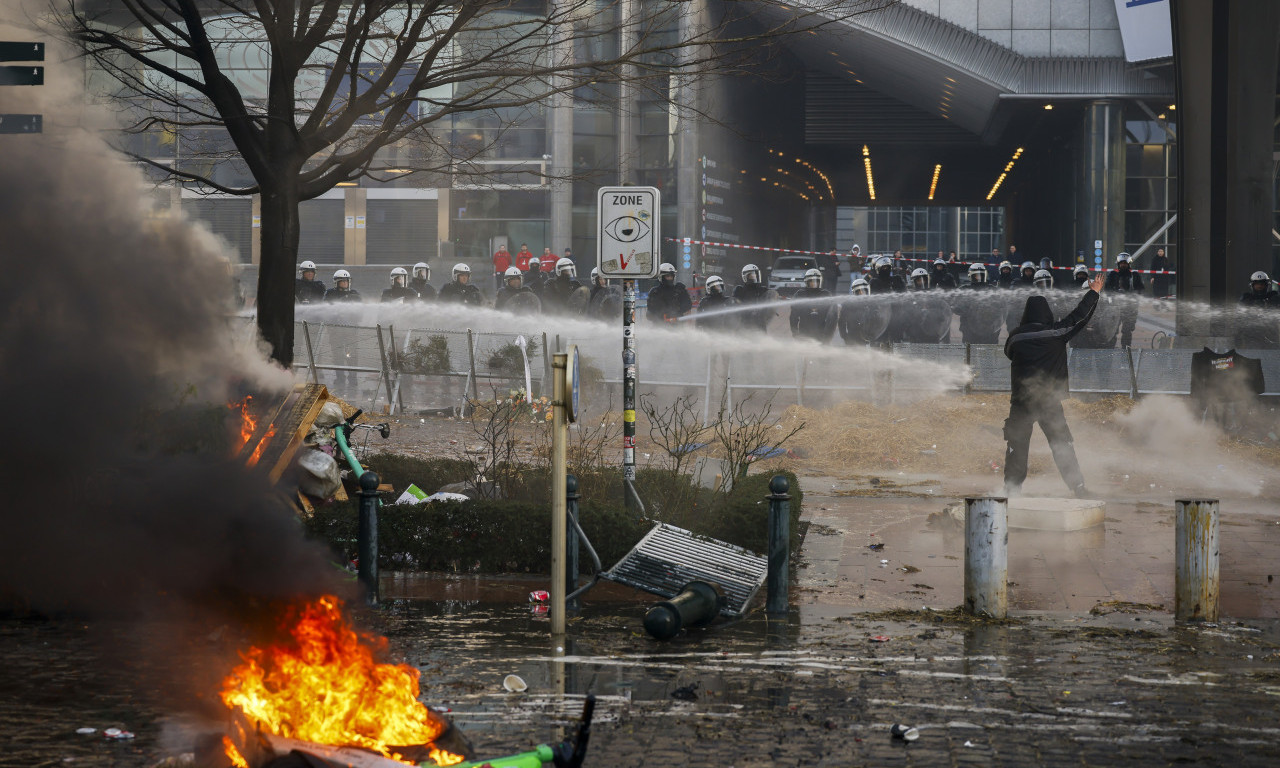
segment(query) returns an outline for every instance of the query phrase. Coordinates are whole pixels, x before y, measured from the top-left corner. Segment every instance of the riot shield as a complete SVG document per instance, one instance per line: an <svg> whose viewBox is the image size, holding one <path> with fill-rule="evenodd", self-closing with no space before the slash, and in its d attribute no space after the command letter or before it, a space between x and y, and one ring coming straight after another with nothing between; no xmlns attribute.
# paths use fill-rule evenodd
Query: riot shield
<svg viewBox="0 0 1280 768"><path fill-rule="evenodd" d="M889 328L892 316L892 307L888 302L874 300L868 297L848 298L840 306L839 324L841 335L847 343L854 344L874 343L882 341Z"/></svg>
<svg viewBox="0 0 1280 768"><path fill-rule="evenodd" d="M946 300L939 296L921 295L914 299L908 315L909 325L908 334L912 341L919 343L940 343L949 333L951 324L952 310Z"/></svg>
<svg viewBox="0 0 1280 768"><path fill-rule="evenodd" d="M622 297L618 288L610 287L599 293L593 298L589 298L583 314L592 319L608 321L621 319L622 303Z"/></svg>
<svg viewBox="0 0 1280 768"><path fill-rule="evenodd" d="M1121 320L1121 313L1112 298L1104 294L1100 297L1096 308L1089 322L1085 327L1071 342L1072 346L1082 348L1114 348Z"/></svg>
<svg viewBox="0 0 1280 768"><path fill-rule="evenodd" d="M566 313L572 315L579 315L583 314L590 299L590 289L585 286L580 286L571 290L565 301Z"/></svg>
<svg viewBox="0 0 1280 768"><path fill-rule="evenodd" d="M541 301L537 295L531 292L520 291L508 299L503 308L506 311L518 315L536 315L541 313Z"/></svg>

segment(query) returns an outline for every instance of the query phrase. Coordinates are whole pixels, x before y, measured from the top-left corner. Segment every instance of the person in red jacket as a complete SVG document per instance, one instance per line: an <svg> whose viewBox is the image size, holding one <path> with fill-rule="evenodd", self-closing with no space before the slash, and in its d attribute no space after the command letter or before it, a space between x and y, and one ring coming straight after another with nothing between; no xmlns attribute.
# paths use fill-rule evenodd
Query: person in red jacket
<svg viewBox="0 0 1280 768"><path fill-rule="evenodd" d="M495 288L500 290L502 286L503 277L507 269L513 265L512 257L505 244L501 244L493 255L493 266L494 272Z"/></svg>
<svg viewBox="0 0 1280 768"><path fill-rule="evenodd" d="M530 267L529 262L533 255L529 250L527 244L522 243L519 250L515 256L515 266L523 272L528 272Z"/></svg>
<svg viewBox="0 0 1280 768"><path fill-rule="evenodd" d="M552 273L555 271L555 266L559 258L553 253L549 247L544 247L544 253L540 256L541 262L541 272Z"/></svg>

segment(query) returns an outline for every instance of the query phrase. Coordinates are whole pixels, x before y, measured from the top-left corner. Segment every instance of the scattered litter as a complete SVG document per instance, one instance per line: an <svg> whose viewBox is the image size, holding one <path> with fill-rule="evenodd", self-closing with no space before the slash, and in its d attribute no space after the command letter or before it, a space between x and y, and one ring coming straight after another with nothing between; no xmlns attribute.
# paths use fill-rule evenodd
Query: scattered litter
<svg viewBox="0 0 1280 768"><path fill-rule="evenodd" d="M700 684L696 682L689 685L678 688L672 691L671 697L683 701L696 701L698 698L696 691Z"/></svg>
<svg viewBox="0 0 1280 768"><path fill-rule="evenodd" d="M917 728L901 724L893 724L890 729L891 734L893 738L911 742L919 739L919 733Z"/></svg>
<svg viewBox="0 0 1280 768"><path fill-rule="evenodd" d="M1124 700L1116 700L1118 701L1113 701L1108 704L1111 706L1125 706L1128 702Z"/></svg>
<svg viewBox="0 0 1280 768"><path fill-rule="evenodd" d="M881 559L880 562L881 565L887 565L890 561L886 559Z"/></svg>
<svg viewBox="0 0 1280 768"><path fill-rule="evenodd" d="M135 738L135 735L131 732L117 728L108 728L103 731L103 734L106 738L114 740L126 740Z"/></svg>
<svg viewBox="0 0 1280 768"><path fill-rule="evenodd" d="M884 549L885 544L881 542L882 543L877 543L869 545L868 544L868 548L874 551L880 551Z"/></svg>
<svg viewBox="0 0 1280 768"><path fill-rule="evenodd" d="M398 505L403 504L417 504L423 502L428 498L428 494L414 484L410 484L401 495L394 503Z"/></svg>
<svg viewBox="0 0 1280 768"><path fill-rule="evenodd" d="M536 604L531 606L531 613L536 616L540 616L549 614L549 605L543 604Z"/></svg>
<svg viewBox="0 0 1280 768"><path fill-rule="evenodd" d="M549 592L545 590L536 590L529 593L529 602L547 602L549 599Z"/></svg>
<svg viewBox="0 0 1280 768"><path fill-rule="evenodd" d="M87 735L95 733L97 730L96 728L88 727L77 728L76 733L82 735Z"/></svg>
<svg viewBox="0 0 1280 768"><path fill-rule="evenodd" d="M869 637L871 642L882 643L887 642L891 639L889 636L879 635Z"/></svg>
<svg viewBox="0 0 1280 768"><path fill-rule="evenodd" d="M503 680L503 688L509 692L525 692L528 688L527 683L520 677L513 674L508 674Z"/></svg>
<svg viewBox="0 0 1280 768"><path fill-rule="evenodd" d="M974 747L975 745L970 741L966 741L964 744L965 747L970 748Z"/></svg>
<svg viewBox="0 0 1280 768"><path fill-rule="evenodd" d="M441 713L451 713L452 711L451 707L440 705L430 706L430 709L436 712Z"/></svg>
<svg viewBox="0 0 1280 768"><path fill-rule="evenodd" d="M879 478L872 477L868 482L871 486L878 486L881 482Z"/></svg>

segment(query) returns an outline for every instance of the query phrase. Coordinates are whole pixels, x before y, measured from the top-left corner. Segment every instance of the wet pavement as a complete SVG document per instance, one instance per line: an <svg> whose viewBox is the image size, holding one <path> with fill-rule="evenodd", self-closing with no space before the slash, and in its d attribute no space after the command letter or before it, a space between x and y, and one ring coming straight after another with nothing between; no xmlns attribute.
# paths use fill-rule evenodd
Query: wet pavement
<svg viewBox="0 0 1280 768"><path fill-rule="evenodd" d="M526 601L529 591L546 586L538 576L485 579L440 576L384 579L385 607L364 619L389 637L391 656L422 669L423 701L443 708L485 758L515 753L568 735L589 691L599 698L587 766L1058 766L1208 764L1270 767L1280 763L1280 627L1271 569L1278 569L1276 512L1260 501L1231 500L1222 530L1223 622L1182 628L1172 622L1172 512L1120 492L1108 501L1107 521L1099 529L1062 533L1012 531L1010 538L1011 621L988 623L959 614L964 546L960 528L941 512L947 502L990 484L990 477L930 484L928 476L893 476L872 486L867 478L805 478L805 519L810 522L788 617L770 619L760 610L659 644L642 632L642 616L653 598L612 584L589 593L563 641L548 637L549 621ZM0 622L0 766L146 766L189 745L189 734L176 724L209 705L219 666L234 646L230 634L141 618ZM894 722L915 726L921 738L909 744L890 736ZM105 740L102 728L129 728L138 738L123 743ZM510 673L529 683L525 693L507 693L501 682Z"/></svg>

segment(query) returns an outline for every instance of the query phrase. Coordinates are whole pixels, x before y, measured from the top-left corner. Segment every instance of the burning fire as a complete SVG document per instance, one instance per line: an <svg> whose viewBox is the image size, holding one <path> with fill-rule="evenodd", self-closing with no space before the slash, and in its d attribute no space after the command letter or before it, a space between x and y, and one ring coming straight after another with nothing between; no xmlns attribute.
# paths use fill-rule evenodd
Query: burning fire
<svg viewBox="0 0 1280 768"><path fill-rule="evenodd" d="M221 699L230 708L237 709L264 730L280 736L327 745L361 747L395 760L405 760L393 752L393 746L428 745L447 728L438 716L419 701L418 671L410 666L376 663L373 656L385 648L386 638L357 634L342 614L342 601L335 596L323 596L315 601L290 608L283 621L291 640L263 648L254 647L241 654L243 660L224 681ZM464 758L437 748L430 751L431 760L444 767L461 762Z"/></svg>
<svg viewBox="0 0 1280 768"><path fill-rule="evenodd" d="M237 403L230 403L226 406L231 410L239 412L241 420L239 441L235 448L235 454L244 448L252 437L257 427L257 419L248 411L253 397L249 395Z"/></svg>

